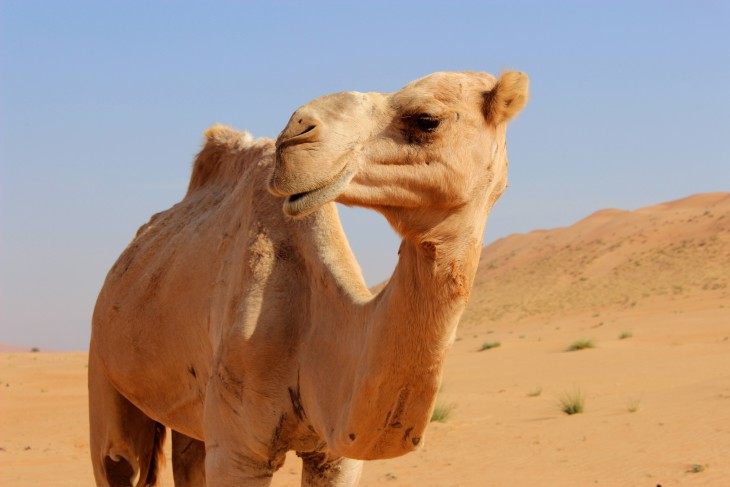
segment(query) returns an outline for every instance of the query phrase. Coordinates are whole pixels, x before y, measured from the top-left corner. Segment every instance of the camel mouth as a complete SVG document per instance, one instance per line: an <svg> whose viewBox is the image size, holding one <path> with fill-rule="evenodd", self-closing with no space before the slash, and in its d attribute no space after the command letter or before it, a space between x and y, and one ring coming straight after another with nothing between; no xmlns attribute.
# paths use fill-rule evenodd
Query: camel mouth
<svg viewBox="0 0 730 487"><path fill-rule="evenodd" d="M284 206L284 212L289 216L296 218L301 218L306 216L315 211L325 204L336 199L342 192L349 183L354 175L355 171L351 168L352 164L346 163L338 173L323 185L315 189L308 191L290 195L285 199Z"/></svg>

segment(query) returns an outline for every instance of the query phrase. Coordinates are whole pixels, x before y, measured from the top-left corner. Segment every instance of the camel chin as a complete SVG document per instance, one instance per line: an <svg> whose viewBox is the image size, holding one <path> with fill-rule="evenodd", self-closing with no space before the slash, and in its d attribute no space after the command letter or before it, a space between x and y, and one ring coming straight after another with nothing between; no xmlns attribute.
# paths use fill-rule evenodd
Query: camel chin
<svg viewBox="0 0 730 487"><path fill-rule="evenodd" d="M289 216L295 218L302 218L310 214L320 208L325 204L335 200L343 191L351 181L355 173L352 163L348 163L325 185L312 190L290 195L285 199L283 207L284 213Z"/></svg>

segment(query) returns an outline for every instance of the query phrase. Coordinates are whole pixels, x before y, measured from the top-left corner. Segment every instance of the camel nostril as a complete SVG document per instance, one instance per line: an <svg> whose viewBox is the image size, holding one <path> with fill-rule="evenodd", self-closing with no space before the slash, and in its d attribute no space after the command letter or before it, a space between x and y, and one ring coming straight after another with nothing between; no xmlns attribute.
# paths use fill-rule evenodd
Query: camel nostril
<svg viewBox="0 0 730 487"><path fill-rule="evenodd" d="M293 136L293 137L297 137L303 135L304 135L312 131L316 128L316 125L309 125L305 130L300 133Z"/></svg>
<svg viewBox="0 0 730 487"><path fill-rule="evenodd" d="M279 136L276 143L277 152L286 147L309 141L308 134L312 134L317 129L318 125L310 123L304 126L304 128L300 127L287 127Z"/></svg>

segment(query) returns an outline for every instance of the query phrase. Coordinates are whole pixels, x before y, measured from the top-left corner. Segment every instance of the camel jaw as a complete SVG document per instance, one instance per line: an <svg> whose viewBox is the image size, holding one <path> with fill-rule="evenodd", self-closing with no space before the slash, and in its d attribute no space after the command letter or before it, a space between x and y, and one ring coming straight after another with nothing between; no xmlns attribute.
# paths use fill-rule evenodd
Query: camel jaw
<svg viewBox="0 0 730 487"><path fill-rule="evenodd" d="M309 191L293 194L286 197L283 208L285 214L294 218L302 218L310 214L318 209L325 204L334 200L340 195L347 186L355 174L353 164L348 163L333 177L322 186Z"/></svg>

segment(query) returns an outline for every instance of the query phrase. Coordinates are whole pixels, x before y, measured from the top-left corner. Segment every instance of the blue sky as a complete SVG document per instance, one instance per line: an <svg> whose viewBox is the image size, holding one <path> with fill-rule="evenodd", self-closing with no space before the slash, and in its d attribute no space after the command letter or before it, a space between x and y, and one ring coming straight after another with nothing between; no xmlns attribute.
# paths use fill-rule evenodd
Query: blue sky
<svg viewBox="0 0 730 487"><path fill-rule="evenodd" d="M395 2L171 2L79 2L4 0L0 5L0 341L60 349L84 350L87 346L91 312L106 272L142 222L181 199L204 128L219 121L261 136L275 137L296 107L320 95L344 90L393 91L415 78L440 70L480 70L495 74L509 68L523 70L531 76L532 100L509 130L510 187L495 208L487 226L486 242L512 233L568 225L598 209L608 207L632 209L701 192L730 191L730 33L730 9L727 2L578 2ZM343 223L370 285L387 278L395 262L398 241L381 216L362 210L342 211Z"/></svg>

